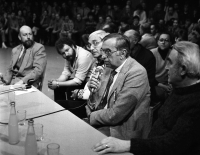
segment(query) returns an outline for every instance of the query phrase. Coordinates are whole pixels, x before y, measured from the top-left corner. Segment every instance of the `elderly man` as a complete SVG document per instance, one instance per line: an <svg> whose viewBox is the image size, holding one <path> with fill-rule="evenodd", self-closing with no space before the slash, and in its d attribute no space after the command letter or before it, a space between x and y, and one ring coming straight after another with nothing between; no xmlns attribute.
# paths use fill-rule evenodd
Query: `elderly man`
<svg viewBox="0 0 200 155"><path fill-rule="evenodd" d="M50 80L48 83L48 87L53 90L54 90L54 99L55 101L60 100L66 100L66 97L65 92L67 92L67 98L69 99L71 95L71 91L78 88L83 88L89 77L91 72L92 66L94 59L91 53L88 51L76 45L71 39L63 37L58 40L55 45L58 53L65 59L65 64L63 72L57 80Z"/></svg>
<svg viewBox="0 0 200 155"><path fill-rule="evenodd" d="M39 84L44 73L46 67L47 61L46 54L44 46L36 42L34 42L31 28L27 26L22 26L20 29L18 37L21 42L21 44L12 50L11 61L10 65L5 75L2 80L6 85L13 84L25 84L29 81L27 80L32 80L34 81L33 85L38 88L39 88Z"/></svg>
<svg viewBox="0 0 200 155"><path fill-rule="evenodd" d="M155 102L156 100L155 85L156 81L155 80L156 64L156 60L154 56L151 51L145 48L139 43L140 39L141 38L139 33L136 31L131 29L125 32L124 35L128 37L130 40L131 51L130 56L140 63L145 69L146 69L150 86L151 90L151 100Z"/></svg>
<svg viewBox="0 0 200 155"><path fill-rule="evenodd" d="M80 105L84 105L86 103L85 99L86 100L89 98L90 94L90 92L86 84L84 89L77 89L73 91L72 98L75 99L82 99L80 100L67 100L57 101L57 103L58 103L67 109L68 109L73 113L80 118L82 118L86 117L86 114L85 107ZM102 45L102 39L107 35L109 34L102 30L97 30L89 35L89 44L90 50L92 54L96 60L92 67L101 66L103 65L103 60L102 62L101 55L102 55L100 50ZM81 108L76 108L79 107Z"/></svg>
<svg viewBox="0 0 200 155"><path fill-rule="evenodd" d="M168 81L173 87L173 91L163 105L159 112L159 117L156 122L155 122L147 139L132 139L128 141L125 141L110 137L103 140L99 143L95 145L94 150L100 154L103 154L109 152L124 152L129 151L136 155L155 155L153 154L162 155L195 155L200 154L199 146L200 142L200 102L200 52L199 48L196 44L188 42L182 41L175 44L168 58L168 63L166 67L168 71Z"/></svg>
<svg viewBox="0 0 200 155"><path fill-rule="evenodd" d="M102 57L107 67L104 72L100 80L93 76L88 83L88 87L92 93L92 99L88 102L95 105L95 111L91 111L90 107L86 105L86 109L89 123L93 126L99 128L99 130L106 134L122 139L129 139L134 137L138 137L143 138L147 136L148 130L148 114L150 99L150 91L147 74L145 69L136 61L129 56L130 52L130 44L129 40L126 36L119 34L108 34L103 40L102 49Z"/></svg>

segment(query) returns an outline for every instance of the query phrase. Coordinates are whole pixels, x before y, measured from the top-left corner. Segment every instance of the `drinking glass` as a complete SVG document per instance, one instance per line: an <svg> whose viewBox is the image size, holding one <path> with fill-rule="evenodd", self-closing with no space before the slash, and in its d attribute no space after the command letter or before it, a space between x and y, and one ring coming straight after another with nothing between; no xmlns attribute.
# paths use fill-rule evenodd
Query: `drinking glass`
<svg viewBox="0 0 200 155"><path fill-rule="evenodd" d="M42 141L43 139L43 125L38 123L36 124L34 124L34 129L36 137L37 142L38 141Z"/></svg>
<svg viewBox="0 0 200 155"><path fill-rule="evenodd" d="M19 110L17 111L18 123L19 125L24 126L25 125L26 117L26 110Z"/></svg>
<svg viewBox="0 0 200 155"><path fill-rule="evenodd" d="M47 145L47 155L59 155L60 147L60 145L56 143L51 143Z"/></svg>

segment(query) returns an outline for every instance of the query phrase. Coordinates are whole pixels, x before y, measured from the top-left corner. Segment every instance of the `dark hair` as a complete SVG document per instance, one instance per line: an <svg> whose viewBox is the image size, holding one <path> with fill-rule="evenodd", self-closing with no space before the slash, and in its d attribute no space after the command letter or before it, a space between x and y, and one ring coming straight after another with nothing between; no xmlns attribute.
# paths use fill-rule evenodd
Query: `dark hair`
<svg viewBox="0 0 200 155"><path fill-rule="evenodd" d="M109 39L114 38L116 39L116 49L120 50L125 49L126 49L127 52L126 55L127 58L130 54L130 42L128 37L124 35L117 33L113 33L111 34L110 34L104 37L102 41L104 42Z"/></svg>
<svg viewBox="0 0 200 155"><path fill-rule="evenodd" d="M66 37L62 37L58 39L55 44L56 49L59 54L60 54L60 50L64 47L64 43L65 44L71 47L74 46L76 49L76 44L70 39Z"/></svg>
<svg viewBox="0 0 200 155"><path fill-rule="evenodd" d="M150 24L148 23L144 23L140 25L140 27L144 32L145 33L150 33Z"/></svg>
<svg viewBox="0 0 200 155"><path fill-rule="evenodd" d="M134 19L132 20L137 19L139 22L140 18L140 17L136 15L132 18Z"/></svg>

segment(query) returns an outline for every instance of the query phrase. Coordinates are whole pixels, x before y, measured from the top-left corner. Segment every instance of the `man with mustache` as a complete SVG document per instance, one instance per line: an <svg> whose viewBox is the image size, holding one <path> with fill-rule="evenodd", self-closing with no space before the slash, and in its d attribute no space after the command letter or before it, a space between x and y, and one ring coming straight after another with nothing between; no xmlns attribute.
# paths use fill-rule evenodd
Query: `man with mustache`
<svg viewBox="0 0 200 155"><path fill-rule="evenodd" d="M33 85L38 88L39 86L39 82L40 82L45 70L47 62L47 59L45 49L43 45L34 41L32 31L30 27L24 25L20 28L18 37L21 42L21 44L14 48L13 49L11 55L11 62L9 67L5 74L2 78L2 82L7 85L12 84L18 85L23 84L27 84L28 80L32 80L34 81Z"/></svg>

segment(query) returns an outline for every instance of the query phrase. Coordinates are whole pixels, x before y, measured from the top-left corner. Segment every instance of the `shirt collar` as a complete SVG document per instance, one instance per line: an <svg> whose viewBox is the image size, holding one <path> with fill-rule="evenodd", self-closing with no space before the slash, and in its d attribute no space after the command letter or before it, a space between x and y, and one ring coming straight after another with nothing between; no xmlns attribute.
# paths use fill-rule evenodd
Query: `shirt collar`
<svg viewBox="0 0 200 155"><path fill-rule="evenodd" d="M121 70L123 66L127 60L127 58L119 67L115 69L115 70L118 74Z"/></svg>

